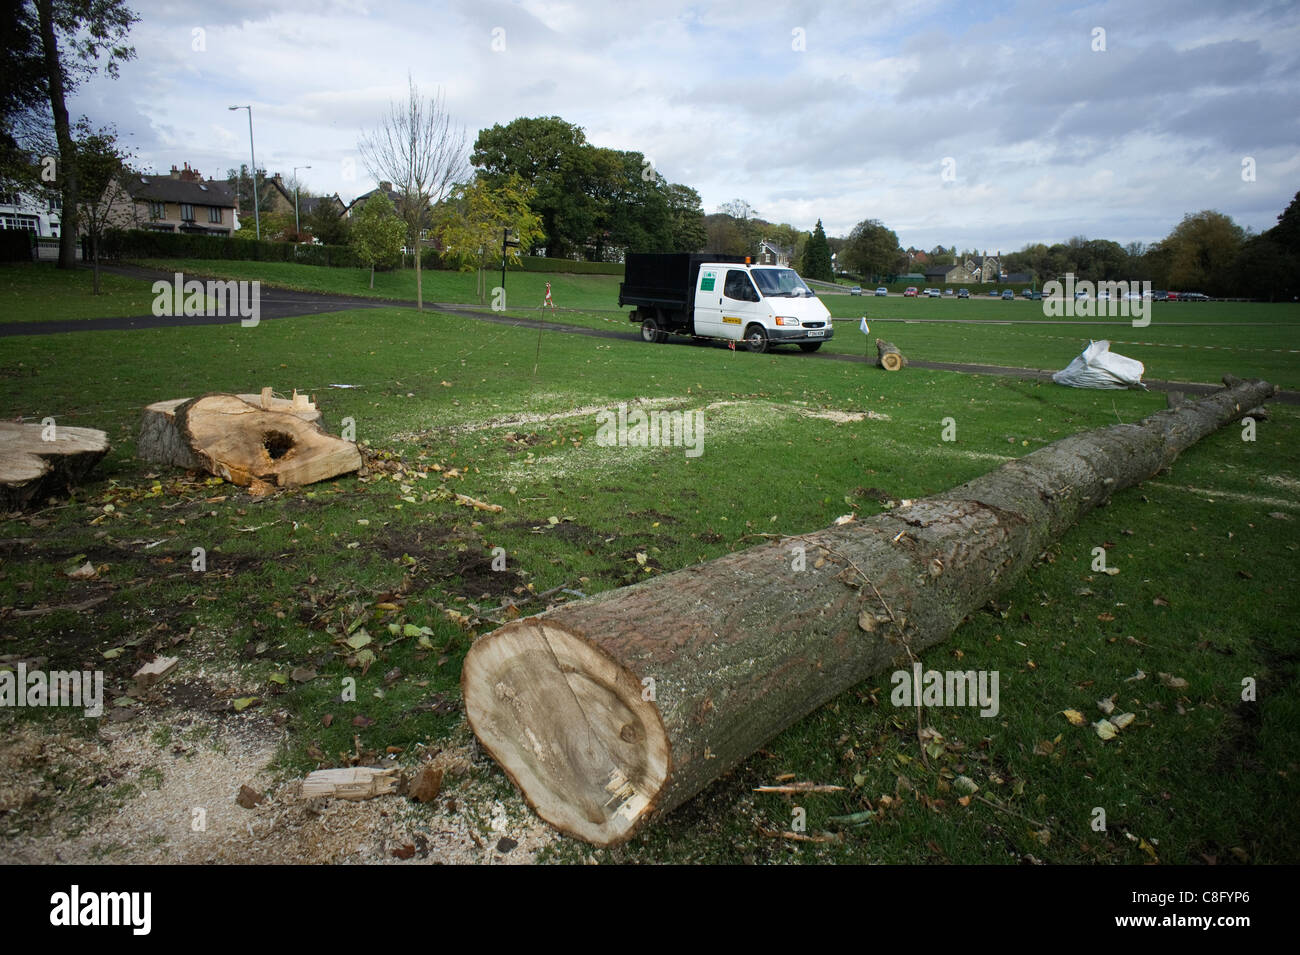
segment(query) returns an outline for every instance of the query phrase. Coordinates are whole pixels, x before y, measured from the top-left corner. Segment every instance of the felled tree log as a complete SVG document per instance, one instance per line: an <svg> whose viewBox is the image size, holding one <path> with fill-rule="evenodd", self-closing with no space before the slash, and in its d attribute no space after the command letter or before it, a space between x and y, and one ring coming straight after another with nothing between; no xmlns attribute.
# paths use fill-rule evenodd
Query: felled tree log
<svg viewBox="0 0 1300 955"><path fill-rule="evenodd" d="M43 501L52 494L59 494L80 483L110 449L106 432L88 428L53 426L48 430L44 425L1 422L0 427L0 511L17 510L35 502ZM51 434L54 440L44 440Z"/></svg>
<svg viewBox="0 0 1300 955"><path fill-rule="evenodd" d="M320 413L314 406L294 408L288 400L274 399L265 409L259 396L213 394L197 398L158 402L145 408L136 454L143 460L206 471L243 487L258 481L282 487L308 484L358 470L362 463L356 444L327 434L318 424Z"/></svg>
<svg viewBox="0 0 1300 955"><path fill-rule="evenodd" d="M1083 514L1169 466L1181 451L1274 394L1273 385L1251 380L1145 419L1068 437L949 491L884 514L733 553L716 560L511 622L474 642L463 665L462 686L469 725L541 817L560 830L600 846L625 842L639 827L695 795L788 726L854 684L948 637L964 618L1004 590Z"/></svg>
<svg viewBox="0 0 1300 955"><path fill-rule="evenodd" d="M888 371L898 371L908 363L898 348L890 343L877 338L876 343L878 351L877 365Z"/></svg>

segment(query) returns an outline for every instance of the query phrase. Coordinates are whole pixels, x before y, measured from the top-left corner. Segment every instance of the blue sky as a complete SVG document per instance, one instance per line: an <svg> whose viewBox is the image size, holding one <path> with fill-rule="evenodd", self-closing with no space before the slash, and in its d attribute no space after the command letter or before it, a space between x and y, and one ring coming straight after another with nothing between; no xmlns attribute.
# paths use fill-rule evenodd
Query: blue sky
<svg viewBox="0 0 1300 955"><path fill-rule="evenodd" d="M371 187L356 141L405 90L408 71L427 94L443 88L448 109L469 133L522 116L556 115L583 127L596 145L642 151L667 178L696 187L709 213L731 198L745 198L763 217L809 229L819 217L833 236L875 217L896 231L903 245L1009 250L1077 235L1147 243L1165 236L1184 214L1215 208L1256 231L1267 230L1300 187L1300 6L1294 3L1202 2L815 3L756 0L744 4L466 0L430 3L273 0L199 3L135 1L137 59L122 66L120 80L96 76L76 96L71 109L117 127L147 167L162 172L183 162L216 177L248 160L247 113L226 106L252 103L258 164L289 179L295 165L305 186L349 199Z"/></svg>

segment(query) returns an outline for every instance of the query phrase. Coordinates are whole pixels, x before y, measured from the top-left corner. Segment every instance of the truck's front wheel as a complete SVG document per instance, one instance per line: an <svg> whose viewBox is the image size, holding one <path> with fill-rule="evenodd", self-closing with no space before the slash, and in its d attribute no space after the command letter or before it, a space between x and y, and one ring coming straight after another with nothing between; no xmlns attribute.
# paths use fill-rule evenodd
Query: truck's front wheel
<svg viewBox="0 0 1300 955"><path fill-rule="evenodd" d="M641 332L643 340L648 343L661 343L666 340L667 336L659 327L657 322L654 318L646 317L641 324Z"/></svg>
<svg viewBox="0 0 1300 955"><path fill-rule="evenodd" d="M752 325L746 330L745 339L745 343L748 350L754 353L762 353L768 350L768 338L765 329L759 325Z"/></svg>

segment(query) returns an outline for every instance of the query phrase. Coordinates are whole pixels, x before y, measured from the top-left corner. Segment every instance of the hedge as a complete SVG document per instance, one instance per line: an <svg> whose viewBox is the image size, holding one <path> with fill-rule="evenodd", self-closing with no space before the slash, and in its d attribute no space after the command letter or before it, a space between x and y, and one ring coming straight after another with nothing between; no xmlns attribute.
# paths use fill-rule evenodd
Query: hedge
<svg viewBox="0 0 1300 955"><path fill-rule="evenodd" d="M175 258L276 261L335 267L363 267L349 247L285 243L206 235L171 233L147 230L110 230L105 234L101 247L101 256L110 259L133 258Z"/></svg>
<svg viewBox="0 0 1300 955"><path fill-rule="evenodd" d="M0 230L0 262L29 262L33 260L34 252L33 235L28 230L14 229Z"/></svg>

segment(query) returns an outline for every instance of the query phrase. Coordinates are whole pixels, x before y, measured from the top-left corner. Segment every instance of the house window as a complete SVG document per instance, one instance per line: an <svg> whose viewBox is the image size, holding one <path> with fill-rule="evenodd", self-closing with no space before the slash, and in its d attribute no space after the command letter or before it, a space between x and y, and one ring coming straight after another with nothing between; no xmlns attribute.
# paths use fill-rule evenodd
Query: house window
<svg viewBox="0 0 1300 955"><path fill-rule="evenodd" d="M49 213L60 213L62 208L62 199L60 195L54 194L50 194L48 198L48 209Z"/></svg>
<svg viewBox="0 0 1300 955"><path fill-rule="evenodd" d="M27 215L7 214L0 217L0 228L8 230L24 230L39 235L39 220L34 216Z"/></svg>
<svg viewBox="0 0 1300 955"><path fill-rule="evenodd" d="M192 204L181 203L181 217L184 222L191 222L195 221L194 208Z"/></svg>
<svg viewBox="0 0 1300 955"><path fill-rule="evenodd" d="M217 207L208 207L208 219L209 223L222 223L223 219L223 210Z"/></svg>
<svg viewBox="0 0 1300 955"><path fill-rule="evenodd" d="M149 214L151 219L162 219L166 217L165 208L165 203L151 201L149 204Z"/></svg>

